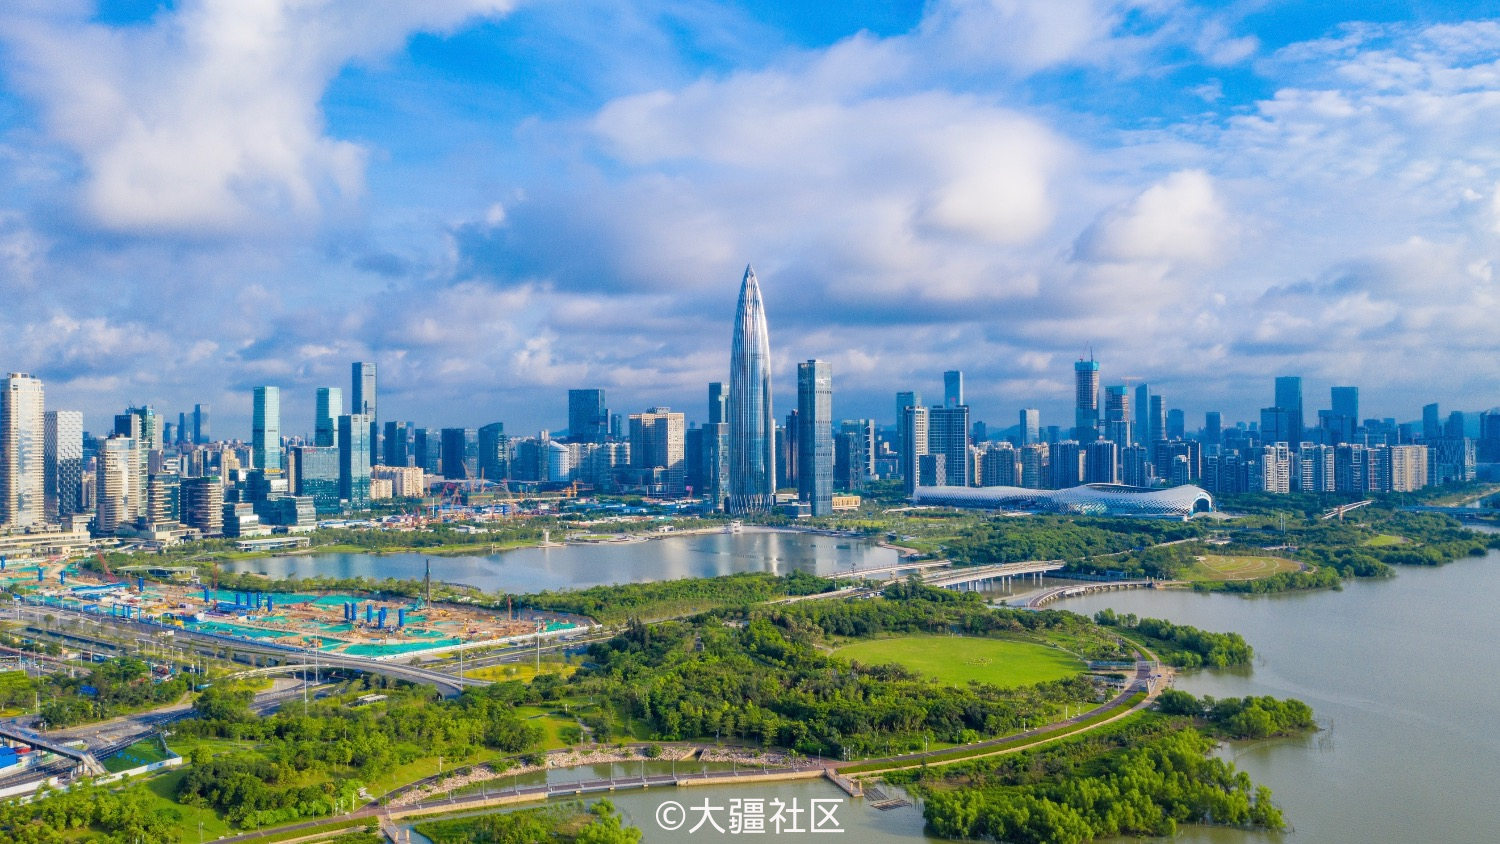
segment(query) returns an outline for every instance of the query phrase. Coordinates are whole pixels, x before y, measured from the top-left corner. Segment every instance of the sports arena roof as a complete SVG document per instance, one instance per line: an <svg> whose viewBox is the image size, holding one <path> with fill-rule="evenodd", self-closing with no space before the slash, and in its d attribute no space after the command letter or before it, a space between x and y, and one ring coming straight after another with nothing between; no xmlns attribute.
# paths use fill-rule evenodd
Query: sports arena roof
<svg viewBox="0 0 1500 844"><path fill-rule="evenodd" d="M1046 490L1004 486L986 487L938 486L916 488L913 498L915 503L971 508L1081 514L1186 518L1197 512L1207 512L1213 510L1213 499L1208 492L1196 486L1186 485L1167 488L1145 488L1114 484L1088 484L1059 490Z"/></svg>

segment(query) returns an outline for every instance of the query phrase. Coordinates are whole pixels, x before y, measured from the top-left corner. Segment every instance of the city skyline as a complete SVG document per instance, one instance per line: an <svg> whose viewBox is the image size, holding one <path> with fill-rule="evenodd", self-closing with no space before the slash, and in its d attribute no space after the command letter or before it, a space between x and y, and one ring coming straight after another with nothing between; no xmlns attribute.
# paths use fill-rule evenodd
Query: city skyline
<svg viewBox="0 0 1500 844"><path fill-rule="evenodd" d="M941 372L961 369L974 419L1003 419L1028 406L1055 420L1072 411L1069 363L1094 345L1104 384L1139 375L1194 418L1209 410L1251 420L1265 404L1260 377L1298 372L1311 396L1331 385L1359 384L1365 405L1387 416L1433 401L1474 411L1488 406L1500 170L1488 142L1500 106L1479 95L1500 49L1500 27L1445 5L1414 12L1368 2L1316 9L1276 3L1249 9L1179 2L1138 9L1101 2L1054 14L1054 4L930 2L795 11L769 3L702 5L693 15L648 3L625 24L602 8L453 0L382 13L354 3L266 4L260 17L195 2L19 4L0 12L0 134L0 298L0 333L15 340L5 368L47 381L50 405L80 410L94 432L121 406L214 407L220 436L249 429L251 388L278 385L288 432L305 427L317 386L346 386L349 361L380 362L380 418L475 426L503 418L517 431L558 426L571 387L606 389L617 408L700 407L703 384L726 378L716 328L725 278L753 259L779 312L775 402L789 408L798 360L825 359L839 375L841 415L880 419L894 389L939 394ZM237 49L200 50L212 34L233 32ZM782 126L771 142L750 127Z"/></svg>

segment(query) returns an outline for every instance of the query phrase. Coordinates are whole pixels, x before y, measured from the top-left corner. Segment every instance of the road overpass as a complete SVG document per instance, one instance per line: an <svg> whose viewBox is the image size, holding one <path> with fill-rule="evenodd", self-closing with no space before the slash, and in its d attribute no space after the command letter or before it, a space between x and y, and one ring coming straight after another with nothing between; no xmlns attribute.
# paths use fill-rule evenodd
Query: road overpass
<svg viewBox="0 0 1500 844"><path fill-rule="evenodd" d="M11 723L0 722L0 737L11 741L29 746L36 750L42 750L73 760L76 767L81 767L90 775L102 775L106 771L95 756L87 750L81 750L26 729L21 728Z"/></svg>
<svg viewBox="0 0 1500 844"><path fill-rule="evenodd" d="M999 580L1001 587L1008 590L1014 578L1033 577L1038 583L1044 574L1062 569L1065 564L1062 560L1043 561L1031 561L958 568L928 574L922 579L925 584L936 587L966 589L982 589L985 585Z"/></svg>

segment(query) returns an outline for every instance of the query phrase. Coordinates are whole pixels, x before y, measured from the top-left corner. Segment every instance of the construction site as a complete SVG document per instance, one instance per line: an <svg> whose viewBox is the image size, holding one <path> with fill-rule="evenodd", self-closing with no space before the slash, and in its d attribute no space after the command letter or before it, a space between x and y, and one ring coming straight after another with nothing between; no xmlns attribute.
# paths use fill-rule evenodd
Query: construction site
<svg viewBox="0 0 1500 844"><path fill-rule="evenodd" d="M541 634L556 636L579 626L579 621L549 614L519 616L510 612L434 603L420 597L242 591L218 590L182 570L180 578L164 582L114 574L83 571L70 562L33 564L20 568L0 562L0 585L17 595L26 605L67 609L105 617L149 621L222 637L376 659L408 658L451 649L507 644Z"/></svg>

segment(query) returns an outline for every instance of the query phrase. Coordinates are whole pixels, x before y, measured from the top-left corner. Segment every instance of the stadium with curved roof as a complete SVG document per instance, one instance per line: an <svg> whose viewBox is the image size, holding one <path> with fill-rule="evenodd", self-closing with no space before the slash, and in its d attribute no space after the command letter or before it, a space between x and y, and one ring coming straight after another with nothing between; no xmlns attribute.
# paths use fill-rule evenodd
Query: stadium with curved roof
<svg viewBox="0 0 1500 844"><path fill-rule="evenodd" d="M913 503L968 508L1090 515L1107 515L1176 518L1187 518L1196 513L1213 511L1213 498L1208 492L1196 486L1186 485L1167 488L1146 488L1115 484L1096 483L1056 490L1046 490L1004 486L982 487L942 486L918 487L912 496Z"/></svg>

